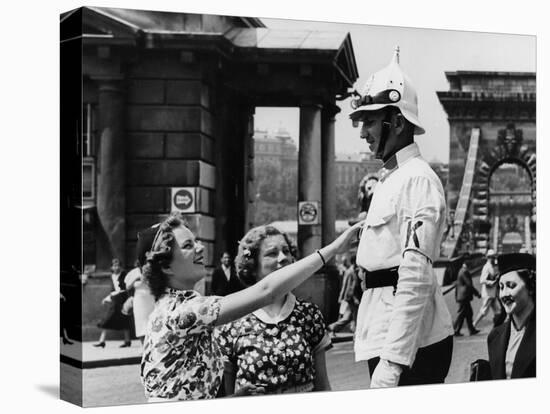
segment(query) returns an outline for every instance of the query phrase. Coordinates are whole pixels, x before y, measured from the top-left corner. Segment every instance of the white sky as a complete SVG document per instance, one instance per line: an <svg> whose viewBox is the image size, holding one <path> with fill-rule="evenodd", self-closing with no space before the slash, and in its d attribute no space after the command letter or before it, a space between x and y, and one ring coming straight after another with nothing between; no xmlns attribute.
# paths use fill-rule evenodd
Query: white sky
<svg viewBox="0 0 550 414"><path fill-rule="evenodd" d="M449 86L444 72L462 70L491 71L515 71L536 72L536 41L534 36L498 34L489 33L363 25L357 24L344 24L275 19L261 19L268 28L287 30L295 29L344 31L350 32L360 79L355 83L355 89L361 91L368 76L389 63L396 45L400 45L400 63L403 69L410 77L418 93L420 120L426 130L425 134L416 138L423 155L429 161L435 158L448 163L449 155L449 126L446 114L436 95L436 91L449 91ZM256 127L272 130L276 130L279 126L284 126L297 143L299 132L299 117L297 108L257 108L255 121ZM348 117L350 108L348 100L338 103L342 110L336 117L336 151L346 153L368 151L367 145L359 139L359 130L352 127Z"/></svg>

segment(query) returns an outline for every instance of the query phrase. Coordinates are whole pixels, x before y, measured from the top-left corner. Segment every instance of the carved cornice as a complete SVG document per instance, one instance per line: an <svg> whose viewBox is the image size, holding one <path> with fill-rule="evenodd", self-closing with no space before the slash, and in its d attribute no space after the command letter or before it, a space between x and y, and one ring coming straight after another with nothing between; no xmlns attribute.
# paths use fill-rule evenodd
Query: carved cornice
<svg viewBox="0 0 550 414"><path fill-rule="evenodd" d="M502 94L496 95L480 93L462 92L438 92L438 96L442 105L447 113L449 120L454 121L470 120L489 121L495 121L534 122L536 118L536 98L535 94L528 93L524 94Z"/></svg>

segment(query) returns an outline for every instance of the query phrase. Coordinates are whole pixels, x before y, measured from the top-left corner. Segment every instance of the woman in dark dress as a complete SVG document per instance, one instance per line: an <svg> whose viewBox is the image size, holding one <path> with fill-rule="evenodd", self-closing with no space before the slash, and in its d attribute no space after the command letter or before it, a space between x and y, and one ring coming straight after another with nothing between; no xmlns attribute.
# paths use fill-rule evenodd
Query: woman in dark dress
<svg viewBox="0 0 550 414"><path fill-rule="evenodd" d="M126 273L122 268L120 261L116 258L112 260L111 275L111 279L113 286L111 293L102 300L102 304L110 306L110 310L102 321L97 325L102 329L98 343L92 346L104 348L107 330L122 330L124 334L124 341L120 348L131 346L130 333L130 317L122 313L122 307L124 303L129 297L124 281Z"/></svg>
<svg viewBox="0 0 550 414"><path fill-rule="evenodd" d="M505 254L498 257L499 277L499 298L508 317L505 322L491 331L488 338L489 361L492 379L528 378L536 376L536 261L533 255L521 253Z"/></svg>
<svg viewBox="0 0 550 414"><path fill-rule="evenodd" d="M322 313L316 305L296 298L292 293L286 293L275 298L272 303L218 329L215 334L226 360L224 376L225 391L227 395L238 393L250 386L258 393L272 394L330 390L325 361L325 351L331 344ZM293 253L294 249L287 236L270 225L255 227L247 233L240 243L236 260L237 273L245 285L253 285L267 277L275 271L291 264L294 260Z"/></svg>

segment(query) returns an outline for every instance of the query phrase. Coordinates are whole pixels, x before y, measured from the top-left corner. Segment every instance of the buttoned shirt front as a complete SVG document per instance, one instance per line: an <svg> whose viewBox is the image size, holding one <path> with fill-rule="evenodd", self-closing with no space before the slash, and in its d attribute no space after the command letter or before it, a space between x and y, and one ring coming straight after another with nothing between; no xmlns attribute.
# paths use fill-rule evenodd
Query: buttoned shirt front
<svg viewBox="0 0 550 414"><path fill-rule="evenodd" d="M418 146L414 143L402 149L386 162L380 175L381 179L376 188L361 237L357 254L357 263L368 271L372 271L399 266L399 277L396 291L390 286L366 290L363 294L358 314L355 342L356 361L378 357L411 367L418 348L435 343L452 334L452 321L431 264L439 257L440 242L444 230L446 214L444 193L440 180L419 153Z"/></svg>
<svg viewBox="0 0 550 414"><path fill-rule="evenodd" d="M114 292L118 292L122 290L119 283L119 278L121 274L122 273L116 273L118 274L112 273L111 275L112 285L113 283Z"/></svg>
<svg viewBox="0 0 550 414"><path fill-rule="evenodd" d="M506 378L509 379L511 378L513 367L515 361L516 355L524 336L525 332L525 327L522 327L522 329L517 330L513 321L511 321L510 334L508 345L505 356L505 368Z"/></svg>
<svg viewBox="0 0 550 414"><path fill-rule="evenodd" d="M227 281L229 281L231 276L231 271L230 267L226 266L223 264L222 263L221 267L226 277Z"/></svg>

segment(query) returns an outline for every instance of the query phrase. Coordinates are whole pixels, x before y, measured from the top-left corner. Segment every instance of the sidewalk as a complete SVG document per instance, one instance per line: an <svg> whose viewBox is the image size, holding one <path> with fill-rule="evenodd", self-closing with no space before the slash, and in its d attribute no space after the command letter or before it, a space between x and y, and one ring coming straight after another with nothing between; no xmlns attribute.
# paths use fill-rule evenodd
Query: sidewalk
<svg viewBox="0 0 550 414"><path fill-rule="evenodd" d="M95 342L87 342L81 343L76 341L71 345L65 345L60 341L60 358L61 362L83 369L106 367L110 366L139 364L141 361L141 353L142 349L141 342L136 339L132 341L131 347L123 348L118 347L124 342L120 340L112 341L106 341L105 348L92 347Z"/></svg>
<svg viewBox="0 0 550 414"><path fill-rule="evenodd" d="M140 340L134 339L130 348L118 348L123 342L119 340L113 341L106 341L105 348L92 347L95 342L87 342L81 343L76 341L71 345L65 345L60 341L60 358L61 362L68 364L77 368L85 369L94 368L100 368L112 366L140 364L141 360L141 354L142 348ZM338 333L332 339L332 343L347 342L353 340L353 334L349 333Z"/></svg>

